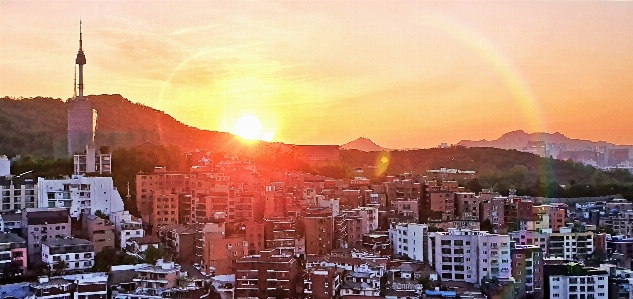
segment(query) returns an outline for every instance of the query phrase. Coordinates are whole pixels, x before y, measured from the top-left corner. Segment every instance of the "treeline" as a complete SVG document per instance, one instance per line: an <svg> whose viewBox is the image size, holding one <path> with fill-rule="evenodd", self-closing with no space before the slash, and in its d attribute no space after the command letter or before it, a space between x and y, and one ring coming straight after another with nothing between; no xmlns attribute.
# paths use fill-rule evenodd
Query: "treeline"
<svg viewBox="0 0 633 299"><path fill-rule="evenodd" d="M62 153L66 150L67 104L60 99L56 99L45 97L37 97L28 99L4 97L0 99L0 154L11 156L19 155L28 155L36 157L52 157L57 153Z"/></svg>
<svg viewBox="0 0 633 299"><path fill-rule="evenodd" d="M380 152L341 151L341 160L347 168L369 166L384 167L386 171L375 180L379 181L383 176L410 172L416 174L426 174L426 170L432 169L447 168L476 171L476 180L464 180L459 183L477 193L482 188L491 188L506 195L509 189L516 189L518 195L525 195L549 197L573 197L596 196L619 194L633 199L633 175L626 170L604 171L570 161L565 161L539 157L532 154L517 151L492 148L475 148L454 147L446 149L438 148L406 151ZM381 160L384 156L388 162L383 166Z"/></svg>

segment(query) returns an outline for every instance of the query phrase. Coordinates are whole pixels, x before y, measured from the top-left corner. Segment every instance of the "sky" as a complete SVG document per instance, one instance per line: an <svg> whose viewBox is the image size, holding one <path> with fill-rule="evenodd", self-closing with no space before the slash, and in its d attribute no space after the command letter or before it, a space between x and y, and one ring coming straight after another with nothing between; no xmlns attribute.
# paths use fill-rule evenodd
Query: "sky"
<svg viewBox="0 0 633 299"><path fill-rule="evenodd" d="M567 137L633 145L633 2L588 2L368 1L18 1L0 0L0 96L23 97L45 96L66 99L73 95L74 60L78 49L79 18L83 20L83 46L87 60L84 77L86 94L120 94L129 99L166 112L181 122L203 129L236 133L238 120L246 114L261 121L261 135L274 141L299 144L343 144L363 136L386 148L425 148L463 140L495 139L509 131L564 133Z"/></svg>

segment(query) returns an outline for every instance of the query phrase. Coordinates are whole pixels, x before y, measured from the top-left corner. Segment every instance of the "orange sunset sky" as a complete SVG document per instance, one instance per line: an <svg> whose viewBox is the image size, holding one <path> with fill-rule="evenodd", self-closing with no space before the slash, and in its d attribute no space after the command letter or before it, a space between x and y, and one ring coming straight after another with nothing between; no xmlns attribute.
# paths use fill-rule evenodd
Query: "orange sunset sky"
<svg viewBox="0 0 633 299"><path fill-rule="evenodd" d="M74 62L78 45L79 17L83 20L84 49L86 54L85 86L86 94L120 94L129 99L164 111L187 124L205 129L234 132L237 120L246 113L254 116L262 122L262 135L275 141L302 144L343 144L363 135L388 148L434 147L442 142L456 143L463 139L494 139L511 130L560 132L570 137L633 144L633 2L537 2L315 1L1 1L0 6L0 96L24 97L45 96L66 99L73 95Z"/></svg>

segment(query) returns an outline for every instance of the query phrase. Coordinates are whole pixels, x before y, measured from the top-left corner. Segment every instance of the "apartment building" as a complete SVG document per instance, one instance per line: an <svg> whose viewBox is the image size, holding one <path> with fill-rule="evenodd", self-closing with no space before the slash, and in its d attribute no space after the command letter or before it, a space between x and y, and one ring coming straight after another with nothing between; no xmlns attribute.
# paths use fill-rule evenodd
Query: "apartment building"
<svg viewBox="0 0 633 299"><path fill-rule="evenodd" d="M399 215L414 217L416 219L418 219L419 211L418 200L397 200L393 202L392 201L392 206Z"/></svg>
<svg viewBox="0 0 633 299"><path fill-rule="evenodd" d="M482 200L480 204L480 221L489 220L495 229L499 229L503 228L506 224L505 213L505 206L506 198L500 197L494 197L494 198Z"/></svg>
<svg viewBox="0 0 633 299"><path fill-rule="evenodd" d="M428 192L428 209L431 213L429 219L434 219L451 220L455 217L454 213L455 209L454 198L454 192L445 190L432 190Z"/></svg>
<svg viewBox="0 0 633 299"><path fill-rule="evenodd" d="M1 197L0 213L11 213L26 208L34 208L38 207L37 197L38 199L38 191L35 180L28 178L24 178L16 176L0 176L0 199Z"/></svg>
<svg viewBox="0 0 633 299"><path fill-rule="evenodd" d="M110 214L110 221L114 224L115 240L115 245L120 249L126 248L128 240L131 238L135 238L144 237L145 233L142 222L140 218L133 217L128 211L121 211Z"/></svg>
<svg viewBox="0 0 633 299"><path fill-rule="evenodd" d="M187 225L176 224L161 227L158 233L159 238L164 248L174 261L183 264L201 263L203 255L203 229L205 225L201 224Z"/></svg>
<svg viewBox="0 0 633 299"><path fill-rule="evenodd" d="M509 235L516 245L520 245L524 246L533 245L537 246L541 249L543 253L547 255L547 246L550 235L552 233L551 228L550 230L532 231L523 230L510 232Z"/></svg>
<svg viewBox="0 0 633 299"><path fill-rule="evenodd" d="M486 232L480 231L449 229L448 232L439 232L429 233L428 244L428 261L438 273L442 280L462 281L479 285L483 278L496 278L502 281L512 280L511 271L510 239L508 235L491 234Z"/></svg>
<svg viewBox="0 0 633 299"><path fill-rule="evenodd" d="M594 244L593 242L594 232L572 232L571 227L561 227L559 233L554 233L550 234L547 246L547 254L551 257L558 257L570 260L576 260L582 258L586 255L593 253L594 249Z"/></svg>
<svg viewBox="0 0 633 299"><path fill-rule="evenodd" d="M317 299L331 299L336 298L339 294L342 283L341 274L336 268L328 267L315 267L307 270L307 276L304 280L303 291L304 295L308 298Z"/></svg>
<svg viewBox="0 0 633 299"><path fill-rule="evenodd" d="M106 215L124 210L123 200L114 185L112 177L88 177L81 175L74 175L69 179L62 179L58 180L50 179L38 178L38 201L39 207L62 208L66 208L70 210L71 217L78 220L83 213L94 215L98 210Z"/></svg>
<svg viewBox="0 0 633 299"><path fill-rule="evenodd" d="M293 255L295 248L296 226L293 218L279 217L270 218L264 219L264 229L265 249L274 249L280 252L284 252Z"/></svg>
<svg viewBox="0 0 633 299"><path fill-rule="evenodd" d="M512 267L512 276L515 281L515 294L516 298L525 298L526 296L531 294L533 298L542 298L543 294L543 261L544 255L542 250L540 247L533 245L518 245L511 249Z"/></svg>
<svg viewBox="0 0 633 299"><path fill-rule="evenodd" d="M585 298L604 299L608 298L608 287L609 275L607 271L595 268L586 267L580 264L572 262L561 264L549 265L546 260L544 267L544 298L551 298L555 299L559 298L578 299Z"/></svg>
<svg viewBox="0 0 633 299"><path fill-rule="evenodd" d="M112 161L110 152L105 152L97 151L94 144L88 144L83 155L73 155L74 174L110 174L112 171Z"/></svg>
<svg viewBox="0 0 633 299"><path fill-rule="evenodd" d="M42 244L49 240L64 238L71 235L71 223L68 209L60 208L35 208L22 210L22 236L25 236L28 246L28 261L30 265L40 264L42 260Z"/></svg>
<svg viewBox="0 0 633 299"><path fill-rule="evenodd" d="M237 260L247 255L249 250L248 243L243 236L235 234L230 235L226 235L225 226L224 221L218 221L213 223L205 223L203 230L203 243L202 266L206 269L208 273L213 273L216 275L225 275L234 273Z"/></svg>
<svg viewBox="0 0 633 299"><path fill-rule="evenodd" d="M49 240L42 243L42 262L50 267L50 269L56 269L56 264L64 262L65 266L64 271L81 271L91 269L94 264L94 258L95 254L93 245L90 241L69 237L65 238Z"/></svg>
<svg viewBox="0 0 633 299"><path fill-rule="evenodd" d="M152 203L153 207L151 216L149 222L152 227L154 232L158 231L159 228L166 225L177 224L179 219L178 212L179 195L177 193L173 193L169 190L163 189L157 189L150 195L149 199Z"/></svg>
<svg viewBox="0 0 633 299"><path fill-rule="evenodd" d="M378 209L374 207L358 207L356 208L342 211L342 213L346 213L348 218L361 217L361 226L362 234L366 234L378 229L379 225Z"/></svg>
<svg viewBox="0 0 633 299"><path fill-rule="evenodd" d="M4 232L17 234L21 234L22 232L22 214L20 213L10 213L6 214L0 214L0 220L1 218L3 228L2 229Z"/></svg>
<svg viewBox="0 0 633 299"><path fill-rule="evenodd" d="M617 235L622 235L632 237L633 235L633 210L629 210L621 211L613 210L615 211L608 211L607 215L600 217L599 222L600 226L608 226L612 228Z"/></svg>
<svg viewBox="0 0 633 299"><path fill-rule="evenodd" d="M173 298L201 298L205 293L203 288L205 280L190 274L179 265L173 262L167 262L159 259L155 265L142 264L138 267L133 268L135 278L132 279L134 286L127 289L123 288L117 289L117 299L132 299L139 298L150 299Z"/></svg>
<svg viewBox="0 0 633 299"><path fill-rule="evenodd" d="M472 220L479 220L479 216L480 204L483 201L478 197L476 196L474 192L457 192L454 194L455 212L455 216L457 219Z"/></svg>
<svg viewBox="0 0 633 299"><path fill-rule="evenodd" d="M395 256L406 257L416 261L424 261L424 254L425 250L424 243L425 238L428 233L428 225L424 224L406 223L392 223L389 230L389 234L393 250Z"/></svg>
<svg viewBox="0 0 633 299"><path fill-rule="evenodd" d="M267 298L271 297L280 298L294 298L296 292L295 287L298 270L296 261L294 257L287 255L252 255L243 257L236 262L235 281L236 279L234 298L238 299L255 298Z"/></svg>
<svg viewBox="0 0 633 299"><path fill-rule="evenodd" d="M172 218L171 214L167 217L161 213L159 217L154 212L155 205L158 204L154 199L169 194L191 194L191 174L180 172L168 172L166 168L162 167L156 167L152 173L140 173L136 175L136 184L137 208L143 221L148 223L152 222L150 218L155 217L160 218L160 222L166 222L163 218ZM168 224L175 224L178 222L175 221ZM173 218L178 218L175 213ZM165 204L163 201L161 204Z"/></svg>
<svg viewBox="0 0 633 299"><path fill-rule="evenodd" d="M86 214L82 218L82 237L87 240L93 243L95 253L99 253L106 247L115 247L115 229L114 224L107 219L101 218L95 215Z"/></svg>
<svg viewBox="0 0 633 299"><path fill-rule="evenodd" d="M24 274L27 269L27 248L26 241L17 235L9 233L0 232L0 277L10 277Z"/></svg>
<svg viewBox="0 0 633 299"><path fill-rule="evenodd" d="M257 254L264 249L265 242L264 235L264 222L248 221L250 222L243 223L240 228L240 233L248 244L248 255L252 255Z"/></svg>
<svg viewBox="0 0 633 299"><path fill-rule="evenodd" d="M313 254L322 255L328 254L333 248L334 225L332 213L332 210L328 208L314 208L310 209L307 209L306 214L301 221L303 221L305 228L305 241L306 245L305 254L309 255Z"/></svg>

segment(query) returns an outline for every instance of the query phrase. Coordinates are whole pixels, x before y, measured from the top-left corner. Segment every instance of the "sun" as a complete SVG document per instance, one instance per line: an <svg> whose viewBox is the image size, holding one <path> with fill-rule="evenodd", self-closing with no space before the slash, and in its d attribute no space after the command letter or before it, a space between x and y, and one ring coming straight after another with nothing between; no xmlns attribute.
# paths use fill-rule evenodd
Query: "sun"
<svg viewBox="0 0 633 299"><path fill-rule="evenodd" d="M262 122L255 116L250 114L246 114L241 116L236 123L235 128L237 135L245 139L254 140L258 140L262 138L263 128Z"/></svg>

